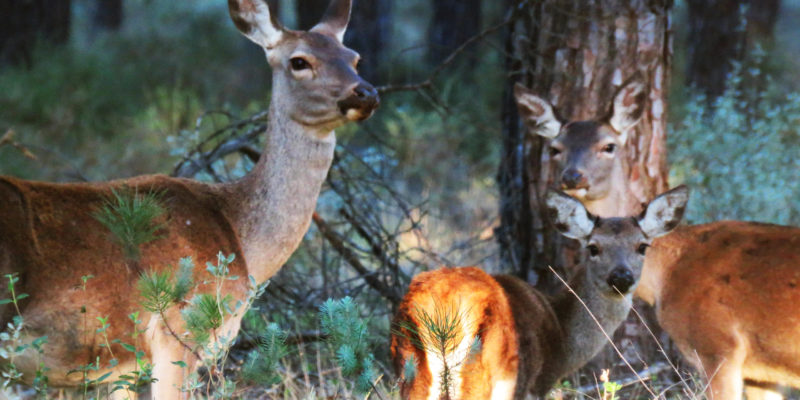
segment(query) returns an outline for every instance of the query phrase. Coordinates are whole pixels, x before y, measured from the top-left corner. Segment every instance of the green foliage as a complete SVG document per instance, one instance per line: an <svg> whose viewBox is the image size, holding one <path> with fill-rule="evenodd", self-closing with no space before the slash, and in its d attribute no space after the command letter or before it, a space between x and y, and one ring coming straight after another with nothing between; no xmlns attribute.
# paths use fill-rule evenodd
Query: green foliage
<svg viewBox="0 0 800 400"><path fill-rule="evenodd" d="M785 93L767 77L761 77L759 68L744 69L737 65L729 80L726 92L709 106L708 102L702 95L694 95L685 106L685 116L671 131L669 137L674 181L687 183L693 190L687 219L694 223L728 219L739 219L788 224L800 224L800 180L796 179L800 166L797 149L800 144L800 93ZM762 88L752 82L765 82Z"/></svg>
<svg viewBox="0 0 800 400"><path fill-rule="evenodd" d="M194 284L192 277L192 272L195 265L190 257L180 259L179 266L178 275L174 277L170 267L160 271L151 271L142 273L137 283L137 286L141 296L140 304L148 311L156 313L162 313L172 304L181 301L191 289Z"/></svg>
<svg viewBox="0 0 800 400"><path fill-rule="evenodd" d="M328 299L320 308L319 317L323 333L328 336L328 340L335 350L337 362L341 368L344 376L356 379L355 389L360 392L368 392L374 388L374 383L378 377L376 371L374 356L369 346L368 323L361 318L359 309L351 297L346 297L339 300Z"/></svg>
<svg viewBox="0 0 800 400"><path fill-rule="evenodd" d="M8 281L8 292L11 298L0 300L0 304L13 304L16 313L8 323L5 331L0 332L0 358L5 360L0 371L0 377L2 377L2 387L6 388L15 383L19 383L23 376L15 364L15 359L30 351L35 351L37 366L32 384L38 398L46 398L49 380L46 374L50 369L44 365L44 346L48 341L47 336L36 337L29 343L22 340L25 328L23 318L19 306L19 301L29 296L25 293L16 293L16 285L19 281L19 276L15 273L4 275Z"/></svg>
<svg viewBox="0 0 800 400"><path fill-rule="evenodd" d="M418 370L418 362L414 354L412 354L407 358L405 359L403 369L403 379L407 382L412 382L415 378L417 374Z"/></svg>
<svg viewBox="0 0 800 400"><path fill-rule="evenodd" d="M223 319L223 311L222 306L217 300L215 295L202 293L193 297L188 307L181 312L183 318L195 342L202 344L208 343L212 331L220 327ZM230 300L229 296L226 296L225 300Z"/></svg>
<svg viewBox="0 0 800 400"><path fill-rule="evenodd" d="M269 323L257 339L257 348L249 353L244 367L242 376L246 380L257 384L270 386L279 383L283 380L279 372L279 365L281 360L289 354L288 346L286 344L287 335L276 323Z"/></svg>
<svg viewBox="0 0 800 400"><path fill-rule="evenodd" d="M94 218L103 224L112 234L113 240L122 247L124 256L131 261L138 261L140 254L140 246L159 238L158 231L166 227L164 222L154 222L159 218L165 215L166 211L160 203L162 195L157 192L149 192L145 194L139 194L137 190L131 191L127 188L120 191L112 189L112 196L105 201L102 207L93 214Z"/></svg>

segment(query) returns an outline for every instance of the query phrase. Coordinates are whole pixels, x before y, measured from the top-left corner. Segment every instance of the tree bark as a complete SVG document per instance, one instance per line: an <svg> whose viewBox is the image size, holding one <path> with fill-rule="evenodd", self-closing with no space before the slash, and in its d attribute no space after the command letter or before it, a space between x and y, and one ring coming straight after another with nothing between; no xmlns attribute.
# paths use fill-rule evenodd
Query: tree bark
<svg viewBox="0 0 800 400"><path fill-rule="evenodd" d="M38 39L53 44L64 44L69 38L71 15L71 0L32 0L28 1L10 0L0 0L0 65L7 64L15 65L22 64L30 65L33 48Z"/></svg>
<svg viewBox="0 0 800 400"><path fill-rule="evenodd" d="M124 10L122 0L96 0L95 7L93 11L92 22L93 29L95 32L106 31L116 31L122 26L124 14Z"/></svg>
<svg viewBox="0 0 800 400"><path fill-rule="evenodd" d="M544 200L546 192L555 182L556 177L551 167L545 139L537 135L528 134L518 118L512 89L515 82L521 82L552 103L564 120L571 121L596 118L606 113L617 90L625 80L638 72L649 86L644 116L639 124L627 134L627 174L629 187L643 203L668 188L668 168L666 156L666 103L672 57L671 34L669 27L671 0L587 0L579 2L564 0L545 0L530 4L508 33L506 44L509 78L503 100L503 155L497 178L500 191L500 208L501 224L497 231L503 263L524 279L535 282L538 288L550 293L563 288L547 267L552 266L567 276L562 248L566 242L548 223ZM625 340L634 340L643 330L625 323L629 334ZM646 342L652 344L648 337L636 343ZM518 1L508 0L511 6Z"/></svg>
<svg viewBox="0 0 800 400"><path fill-rule="evenodd" d="M433 64L438 64L460 45L481 31L481 19L482 13L481 0L433 0L433 15L428 34L429 49L428 54L428 60Z"/></svg>
<svg viewBox="0 0 800 400"><path fill-rule="evenodd" d="M741 62L757 43L766 46L770 45L781 0L689 0L688 5L688 17L689 31L687 39L688 61L686 76L687 83L701 90L711 100L725 92L727 79L731 71L733 62Z"/></svg>
<svg viewBox="0 0 800 400"><path fill-rule="evenodd" d="M672 55L669 22L670 1L602 0L585 1L579 4L563 0L546 0L529 6L525 16L519 20L509 33L506 49L513 55L508 59L509 80L504 101L504 156L498 174L498 180L501 191L501 243L505 261L523 278L535 278L546 273L548 265L557 265L558 236L547 224L542 203L546 191L554 181L544 139L536 135L528 135L516 115L516 107L511 92L514 82L521 82L552 102L563 119L570 120L590 119L606 114L614 95L621 83L638 71L650 86L645 114L641 122L629 133L628 144L629 185L642 201L647 201L667 188L668 169L666 157L666 106L668 81ZM528 241L520 243L518 237Z"/></svg>

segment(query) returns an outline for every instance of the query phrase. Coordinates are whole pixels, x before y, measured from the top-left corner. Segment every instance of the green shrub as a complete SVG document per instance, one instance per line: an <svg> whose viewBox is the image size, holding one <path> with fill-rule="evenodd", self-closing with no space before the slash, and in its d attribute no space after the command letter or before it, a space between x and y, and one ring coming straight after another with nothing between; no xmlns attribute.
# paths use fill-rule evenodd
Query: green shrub
<svg viewBox="0 0 800 400"><path fill-rule="evenodd" d="M711 104L701 95L693 95L681 111L686 115L672 128L669 137L672 166L672 183L687 183L693 190L687 219L694 223L728 219L754 220L784 224L800 224L800 188L798 147L800 143L800 93L784 93L768 78L762 78L757 68L745 70L737 65L728 82L728 90ZM747 87L748 81L761 80L767 84L765 89Z"/></svg>

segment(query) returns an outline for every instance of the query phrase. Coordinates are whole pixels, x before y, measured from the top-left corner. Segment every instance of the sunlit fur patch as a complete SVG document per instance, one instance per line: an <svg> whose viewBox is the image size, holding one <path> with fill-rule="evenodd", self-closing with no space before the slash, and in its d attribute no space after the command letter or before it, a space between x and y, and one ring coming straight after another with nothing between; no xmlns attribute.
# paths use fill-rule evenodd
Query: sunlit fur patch
<svg viewBox="0 0 800 400"><path fill-rule="evenodd" d="M580 188L582 189L572 190L565 190L566 193L573 197L578 198L576 199L581 199L585 198L588 192L589 191L585 188Z"/></svg>
<svg viewBox="0 0 800 400"><path fill-rule="evenodd" d="M515 385L515 380L509 379L507 380L502 380L498 381L492 389L491 400L512 400L514 395Z"/></svg>
<svg viewBox="0 0 800 400"><path fill-rule="evenodd" d="M361 110L353 108L349 109L348 109L345 115L346 118L351 121L362 121L366 119L370 116L371 116L372 112L366 113L365 113Z"/></svg>

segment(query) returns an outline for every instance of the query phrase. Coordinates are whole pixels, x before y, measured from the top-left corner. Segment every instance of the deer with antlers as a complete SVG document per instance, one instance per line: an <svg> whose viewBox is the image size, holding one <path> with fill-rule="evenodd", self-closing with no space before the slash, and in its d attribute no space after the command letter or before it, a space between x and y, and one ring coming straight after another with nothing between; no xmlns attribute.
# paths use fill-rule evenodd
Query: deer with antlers
<svg viewBox="0 0 800 400"><path fill-rule="evenodd" d="M741 399L744 391L750 400L783 398L775 386L784 385L800 388L800 353L795 345L800 339L800 314L796 306L800 300L800 252L800 228L750 222L719 221L706 224L678 227L671 233L654 241L647 253L636 295L655 308L658 322L676 344L684 357L709 380L709 397L719 400ZM602 216L623 215L627 207L618 208L621 199L631 198L627 179L615 167L622 164L627 145L619 129L591 129L588 134L575 128L588 122L562 123L551 104L519 85L515 92L518 106L530 131L551 139L551 150L560 173L560 185L581 200L590 211ZM636 99L639 84L631 83L633 87L624 87L613 104L637 104L624 99ZM615 165L608 169L602 165Z"/></svg>
<svg viewBox="0 0 800 400"><path fill-rule="evenodd" d="M26 339L47 335L44 358L51 386L73 386L81 383L80 374L67 375L68 370L92 361L104 351L94 334L96 326L82 324L82 306L92 322L95 316L109 317L108 339L122 339L129 330L127 315L140 308L135 286L139 272L127 267L121 250L93 214L115 190L134 188L139 192L159 192L166 212L159 239L142 246L139 265L158 271L188 255L202 262L214 259L217 252L237 254L229 273L243 278L226 281L221 291L241 301L249 290L248 275L260 284L274 275L297 247L309 225L317 198L333 157L335 141L334 129L348 122L367 119L380 103L376 89L357 75L358 54L341 44L350 14L351 0L332 0L320 23L307 32L285 29L270 11L265 0L228 0L230 15L238 30L265 50L272 72L272 88L266 144L258 164L242 179L228 184L208 184L190 180L157 175L100 183L55 184L0 177L0 273L19 275L16 291L30 295L19 303L19 312L24 319ZM154 363L152 397L157 400L179 398L184 369L172 362L183 361L191 372L199 362L184 349L157 315L144 314L142 319L149 329L143 336L145 351ZM111 343L119 359L113 375L135 370L133 355ZM216 334L232 337L238 332L243 311L228 319ZM16 358L16 366L30 380L36 367L35 356ZM165 317L178 332L183 331L179 304L166 311ZM7 303L0 308L4 326L17 311ZM84 291L79 289L82 276L94 275ZM193 290L201 294L215 289L203 283ZM199 271L198 281L211 280L205 271Z"/></svg>
<svg viewBox="0 0 800 400"><path fill-rule="evenodd" d="M571 289L549 298L518 278L507 275L490 276L476 267L445 268L416 275L395 316L391 346L394 368L402 376L401 393L404 399L524 399L529 392L543 397L560 378L585 364L607 343L608 337L627 316L639 279L645 252L651 240L668 232L680 222L688 197L688 189L679 187L654 199L641 217L601 218L591 216L579 201L560 192L549 192L546 203L557 231L582 243L581 261L578 271L568 284ZM443 346L441 334L448 331Z"/></svg>

